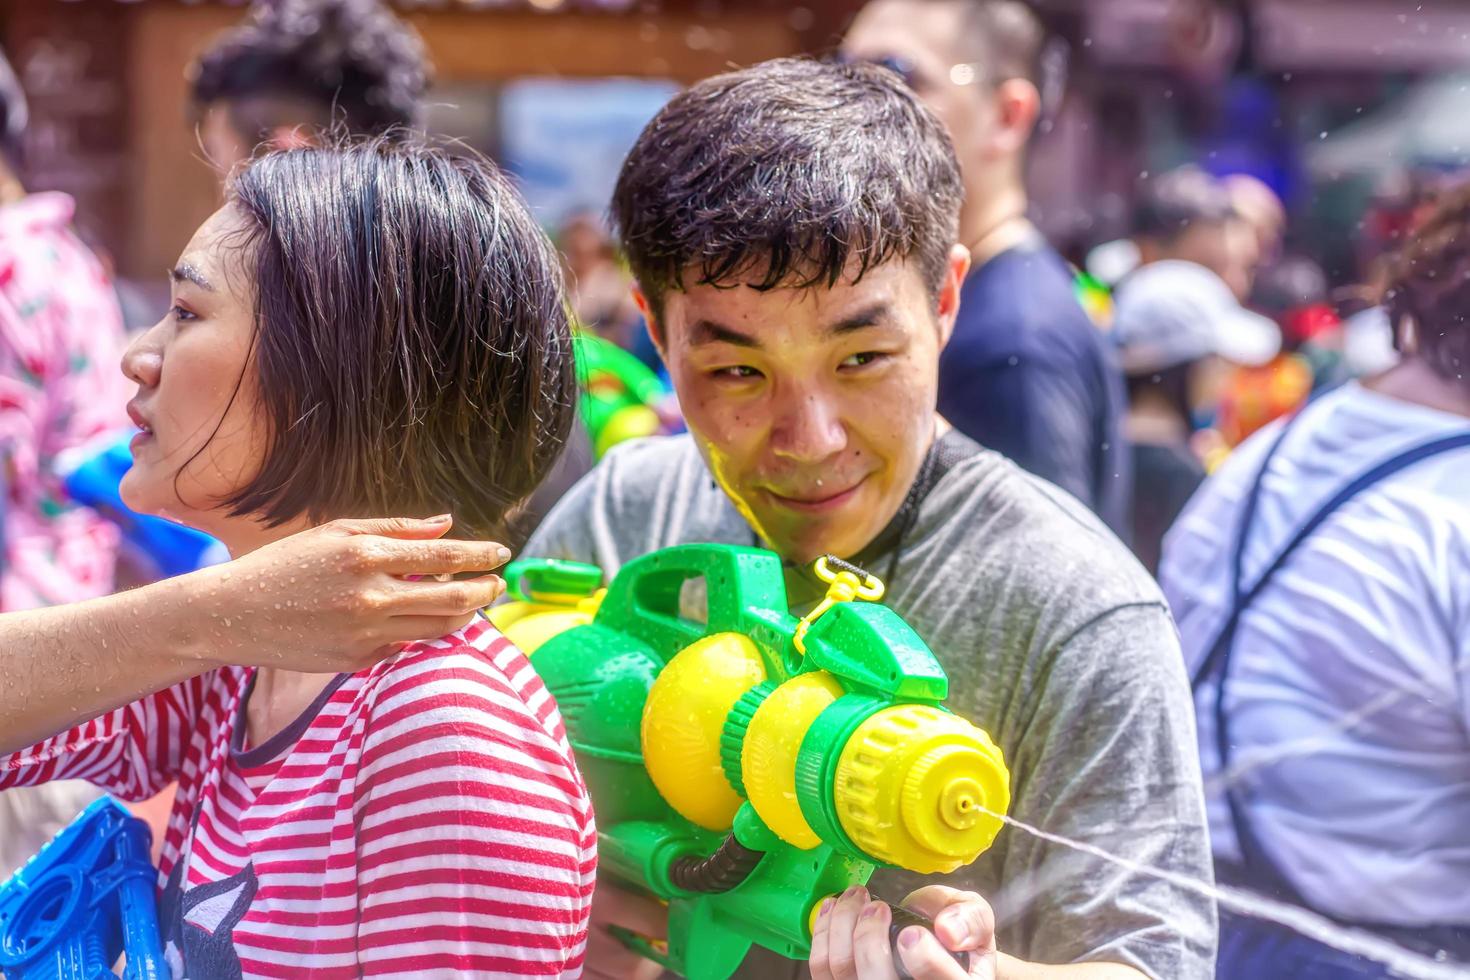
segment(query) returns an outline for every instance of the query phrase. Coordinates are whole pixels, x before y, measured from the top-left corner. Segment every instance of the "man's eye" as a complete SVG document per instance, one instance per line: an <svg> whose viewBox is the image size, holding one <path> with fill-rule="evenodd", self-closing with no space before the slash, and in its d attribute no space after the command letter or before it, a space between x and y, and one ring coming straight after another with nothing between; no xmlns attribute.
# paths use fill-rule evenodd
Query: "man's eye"
<svg viewBox="0 0 1470 980"><path fill-rule="evenodd" d="M716 369L710 374L718 380L747 380L760 378L761 374L757 369L744 365L738 365Z"/></svg>
<svg viewBox="0 0 1470 980"><path fill-rule="evenodd" d="M848 356L842 361L840 366L846 368L860 368L879 361L888 356L880 352L862 352Z"/></svg>

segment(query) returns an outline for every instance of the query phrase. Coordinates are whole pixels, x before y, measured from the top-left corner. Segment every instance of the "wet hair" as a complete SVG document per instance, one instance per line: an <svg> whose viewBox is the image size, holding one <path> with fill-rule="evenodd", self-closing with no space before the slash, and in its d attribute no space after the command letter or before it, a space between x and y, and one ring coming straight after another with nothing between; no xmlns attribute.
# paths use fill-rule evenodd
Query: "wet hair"
<svg viewBox="0 0 1470 980"><path fill-rule="evenodd" d="M1445 193L1434 210L1412 234L1400 252L1390 261L1388 282L1382 298L1398 340L1398 329L1410 318L1417 340L1417 356L1442 377L1470 389L1470 182Z"/></svg>
<svg viewBox="0 0 1470 980"><path fill-rule="evenodd" d="M0 50L0 158L12 168L19 168L22 161L25 132L28 120L28 104L23 90L16 75L4 53Z"/></svg>
<svg viewBox="0 0 1470 980"><path fill-rule="evenodd" d="M196 112L218 103L227 106L233 127L252 144L262 141L277 126L304 125L321 130L335 125L357 134L380 134L396 128L412 128L419 122L419 104L428 82L428 68L422 39L378 0L277 0L255 3L250 19L225 34L191 67L191 95Z"/></svg>
<svg viewBox="0 0 1470 980"><path fill-rule="evenodd" d="M273 527L305 513L317 521L349 516L455 513L457 528L479 536L497 531L508 510L532 492L556 461L571 424L577 394L560 266L551 246L506 177L483 159L404 141L379 139L345 145L291 149L262 156L233 177L228 198L248 222L240 253L253 280L256 326L252 360L262 409L269 423L269 442L259 474L227 501L233 516L258 515Z"/></svg>
<svg viewBox="0 0 1470 980"><path fill-rule="evenodd" d="M1165 244L1175 241L1193 226L1202 223L1222 223L1236 214L1227 190L1219 180L1195 166L1188 165L1151 177L1143 185L1136 203L1133 218L1133 232L1137 237L1153 239Z"/></svg>
<svg viewBox="0 0 1470 980"><path fill-rule="evenodd" d="M758 288L831 286L895 259L913 259L930 291L937 295L957 233L962 187L953 148L943 126L892 71L868 64L839 64L792 58L775 60L705 80L673 98L644 129L623 164L612 200L612 219L632 270L657 313L668 290L699 284Z"/></svg>

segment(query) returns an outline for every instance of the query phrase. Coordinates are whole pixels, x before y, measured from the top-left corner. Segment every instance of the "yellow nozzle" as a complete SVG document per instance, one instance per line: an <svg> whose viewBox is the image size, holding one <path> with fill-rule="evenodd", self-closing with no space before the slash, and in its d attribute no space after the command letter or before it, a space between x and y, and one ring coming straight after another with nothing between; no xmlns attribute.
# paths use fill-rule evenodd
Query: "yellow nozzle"
<svg viewBox="0 0 1470 980"><path fill-rule="evenodd" d="M1000 750L983 731L954 715L929 706L908 704L883 709L862 723L844 745L833 782L834 801L840 823L854 844L877 860L921 873L946 873L971 862L991 844L1003 824L999 817L1009 805L1008 774Z"/></svg>

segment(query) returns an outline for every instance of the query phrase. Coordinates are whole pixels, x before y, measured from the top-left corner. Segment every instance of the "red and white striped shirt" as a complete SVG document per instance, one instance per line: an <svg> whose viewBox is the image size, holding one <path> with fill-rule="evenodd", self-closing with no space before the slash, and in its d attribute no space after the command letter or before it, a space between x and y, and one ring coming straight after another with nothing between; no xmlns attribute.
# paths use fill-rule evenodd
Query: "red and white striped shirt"
<svg viewBox="0 0 1470 980"><path fill-rule="evenodd" d="M595 833L591 803L572 756L557 706L522 654L487 623L478 622L435 642L417 644L367 671L335 678L297 722L257 747L242 749L252 668L222 668L149 697L0 760L0 788L64 778L85 778L126 799L144 799L177 779L178 789L161 856L161 926L176 978L393 976L577 976L583 963L595 866Z"/></svg>

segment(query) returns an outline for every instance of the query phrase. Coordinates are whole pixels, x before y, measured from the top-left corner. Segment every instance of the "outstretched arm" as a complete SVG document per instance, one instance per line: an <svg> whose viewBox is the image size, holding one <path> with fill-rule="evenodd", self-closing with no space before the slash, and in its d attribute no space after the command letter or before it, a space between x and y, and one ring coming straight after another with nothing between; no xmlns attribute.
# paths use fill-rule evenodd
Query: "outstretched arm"
<svg viewBox="0 0 1470 980"><path fill-rule="evenodd" d="M503 582L487 572L509 559L509 552L497 543L441 540L452 524L448 517L440 520L339 520L276 542L237 560L124 593L71 605L0 615L0 753L16 751L94 717L222 664L263 665L312 672L355 671L380 659L404 643L451 633L502 593ZM432 575L478 572L478 577L440 583Z"/></svg>

